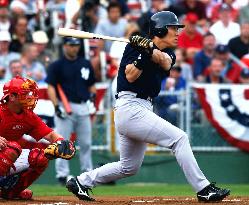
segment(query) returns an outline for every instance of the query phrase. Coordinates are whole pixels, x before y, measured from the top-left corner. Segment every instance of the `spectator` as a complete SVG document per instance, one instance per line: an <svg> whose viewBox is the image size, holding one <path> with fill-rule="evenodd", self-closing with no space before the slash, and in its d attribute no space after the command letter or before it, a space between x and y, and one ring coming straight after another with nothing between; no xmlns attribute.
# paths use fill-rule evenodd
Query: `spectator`
<svg viewBox="0 0 249 205"><path fill-rule="evenodd" d="M191 65L187 63L185 59L185 55L182 49L177 48L175 51L176 59L175 66L180 67L181 69L181 76L186 80L184 81L189 82L193 80L193 74Z"/></svg>
<svg viewBox="0 0 249 205"><path fill-rule="evenodd" d="M49 40L47 34L43 31L35 31L32 35L32 37L34 44L36 47L38 51L38 55L37 60L47 68L49 64L53 61L53 56L51 52L47 49L47 45L49 42Z"/></svg>
<svg viewBox="0 0 249 205"><path fill-rule="evenodd" d="M11 41L11 37L9 32L7 31L0 31L0 65L1 65L7 69L6 71L6 75L5 76L8 81L11 77L11 75L8 68L10 62L15 59L20 59L20 54L15 52L10 52L9 50L9 46Z"/></svg>
<svg viewBox="0 0 249 205"><path fill-rule="evenodd" d="M13 27L12 36L12 40L10 44L10 51L21 53L22 49L22 46L26 43L30 43L32 42L32 38L31 34L28 29L27 27L28 25L28 19L24 16L18 16L12 25Z"/></svg>
<svg viewBox="0 0 249 205"><path fill-rule="evenodd" d="M219 59L223 62L224 68L221 73L221 75L231 82L236 83L238 82L239 76L241 71L241 67L235 63L234 63L230 57L230 54L228 46L218 44L215 50L215 57Z"/></svg>
<svg viewBox="0 0 249 205"><path fill-rule="evenodd" d="M167 95L165 96L158 96L155 101L155 111L159 116L175 125L177 125L177 118L179 110L179 97L175 95ZM162 81L161 87L161 91L166 91L171 92L183 90L186 88L186 82L182 76L181 75L181 67L177 66L173 66L170 72L170 76Z"/></svg>
<svg viewBox="0 0 249 205"><path fill-rule="evenodd" d="M90 32L94 32L94 31L99 20L97 13L98 11L99 6L100 6L98 1L97 0L91 1L87 0L89 1L85 1L80 10L73 16L72 21L74 25L75 25L79 24L77 22L79 18L81 22L81 26L80 26L83 31Z"/></svg>
<svg viewBox="0 0 249 205"><path fill-rule="evenodd" d="M23 72L23 67L20 60L12 60L11 62L10 60L9 69L11 74L11 78L18 76L24 77Z"/></svg>
<svg viewBox="0 0 249 205"><path fill-rule="evenodd" d="M148 35L149 31L149 21L152 15L156 13L157 12L164 10L166 6L164 3L164 0L152 0L151 2L151 6L149 8L147 12L143 13L139 19L137 21L140 30L142 35L144 36Z"/></svg>
<svg viewBox="0 0 249 205"><path fill-rule="evenodd" d="M29 0L13 0L10 4L10 10L13 16L23 16L28 13L28 6Z"/></svg>
<svg viewBox="0 0 249 205"><path fill-rule="evenodd" d="M194 0L182 0L179 2L175 2L173 6L177 10L178 10L177 14L181 16L181 15L185 14L186 15L189 13L195 13L197 17L198 25L199 23L201 24L206 21L207 18L206 13L206 7L204 3L200 1Z"/></svg>
<svg viewBox="0 0 249 205"><path fill-rule="evenodd" d="M1 65L0 66L0 84L3 83L7 82L6 81L5 74L6 76L6 68Z"/></svg>
<svg viewBox="0 0 249 205"><path fill-rule="evenodd" d="M55 119L55 126L58 133L62 133L68 140L73 132L76 133L78 143L80 147L80 167L81 171L88 171L92 169L91 142L92 133L91 128L91 123L88 105L86 102L91 99L93 101L96 93L94 73L91 65L89 61L83 58L78 56L78 54L80 47L80 43L79 39L67 37L68 38L64 38L64 44L63 46L64 56L49 65L46 81L48 84L48 94L55 107L56 114ZM68 161L60 159L56 161L56 177L61 184L65 184L70 173ZM62 104L60 96L58 94L57 85L60 84L67 98L72 109L71 115L66 115L62 108Z"/></svg>
<svg viewBox="0 0 249 205"><path fill-rule="evenodd" d="M204 80L205 73L206 69L210 64L212 57L214 56L216 44L216 40L213 34L212 33L208 33L204 36L203 41L203 49L196 53L193 64L193 71L194 79L198 82L203 82Z"/></svg>
<svg viewBox="0 0 249 205"><path fill-rule="evenodd" d="M125 31L125 29L127 25L127 21L123 18L121 16L121 9L119 4L117 3L111 2L108 7L107 9L108 13L108 18L106 19L102 19L99 21L95 30L95 33L109 36L118 37L124 37ZM109 53L112 42L110 41L106 41L100 40L99 43L100 50L104 50L105 52Z"/></svg>
<svg viewBox="0 0 249 205"><path fill-rule="evenodd" d="M212 23L213 23L219 20L219 13L221 8L225 3L230 9L230 18L233 22L237 22L239 13L237 9L233 7L234 0L222 0L222 2L215 5L212 10L211 15L211 19Z"/></svg>
<svg viewBox="0 0 249 205"><path fill-rule="evenodd" d="M111 2L107 8L108 14L108 18L106 19L102 19L99 21L95 30L95 33L109 36L118 37L124 37L127 24L127 20L121 17L121 13L120 6L118 3ZM107 54L110 52L110 48L112 44L112 42L110 41L98 40L98 48L96 52L96 56L91 60L94 70L95 75L97 81L101 81L100 60L99 54L101 50L102 51L106 52Z"/></svg>
<svg viewBox="0 0 249 205"><path fill-rule="evenodd" d="M23 67L25 76L29 77L36 81L38 83L43 83L45 79L46 75L46 71L44 65L40 63L37 59L39 54L38 51L37 47L33 44L25 44L23 47L22 53L21 56L21 60L20 58Z"/></svg>
<svg viewBox="0 0 249 205"><path fill-rule="evenodd" d="M230 52L238 58L241 59L245 54L249 53L249 20L248 18L248 22L245 22L240 25L240 36L235 37L231 39L230 40L228 44L228 45Z"/></svg>
<svg viewBox="0 0 249 205"><path fill-rule="evenodd" d="M240 74L239 83L244 84L249 84L249 70L247 69L242 69Z"/></svg>
<svg viewBox="0 0 249 205"><path fill-rule="evenodd" d="M227 45L230 39L240 35L240 28L239 24L232 21L230 17L231 8L226 4L222 4L219 10L219 20L210 27L210 32L213 33L217 41L217 43L224 45Z"/></svg>
<svg viewBox="0 0 249 205"><path fill-rule="evenodd" d="M0 31L8 31L10 28L10 17L8 7L0 7Z"/></svg>
<svg viewBox="0 0 249 205"><path fill-rule="evenodd" d="M239 21L241 24L245 22L248 22L249 16L249 0L247 4L248 5L246 5L241 8L240 7L239 14Z"/></svg>
<svg viewBox="0 0 249 205"><path fill-rule="evenodd" d="M225 66L222 60L218 58L213 58L209 67L208 68L208 75L206 77L205 82L208 83L217 84L224 83L228 83L227 79L226 78L222 76L222 72Z"/></svg>
<svg viewBox="0 0 249 205"><path fill-rule="evenodd" d="M179 48L182 48L186 54L186 58L188 63L192 64L194 55L203 47L203 37L197 30L196 25L198 18L196 14L192 13L188 13L184 19L185 29L179 34L178 43Z"/></svg>

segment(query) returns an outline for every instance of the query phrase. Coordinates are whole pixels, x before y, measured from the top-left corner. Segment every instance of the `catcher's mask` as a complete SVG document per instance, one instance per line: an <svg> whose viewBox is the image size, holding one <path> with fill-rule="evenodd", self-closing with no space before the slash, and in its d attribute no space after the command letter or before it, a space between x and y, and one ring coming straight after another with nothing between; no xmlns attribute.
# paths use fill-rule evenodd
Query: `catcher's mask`
<svg viewBox="0 0 249 205"><path fill-rule="evenodd" d="M1 100L2 103L6 103L9 96L11 94L17 95L18 100L21 105L22 105L24 109L33 110L35 107L37 103L38 99L38 87L34 80L23 78L19 76L16 77L12 78L10 81L4 84L3 91L4 95Z"/></svg>

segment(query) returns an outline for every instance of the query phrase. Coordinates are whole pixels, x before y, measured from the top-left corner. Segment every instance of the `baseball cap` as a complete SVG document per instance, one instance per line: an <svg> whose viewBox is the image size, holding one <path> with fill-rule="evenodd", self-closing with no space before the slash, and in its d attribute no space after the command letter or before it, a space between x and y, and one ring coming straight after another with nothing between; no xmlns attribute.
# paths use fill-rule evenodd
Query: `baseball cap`
<svg viewBox="0 0 249 205"><path fill-rule="evenodd" d="M0 41L6 41L10 42L11 41L11 37L9 32L7 31L0 31Z"/></svg>
<svg viewBox="0 0 249 205"><path fill-rule="evenodd" d="M191 23L196 23L198 21L198 17L195 13L189 12L191 13L187 13L186 17L185 15L185 20Z"/></svg>
<svg viewBox="0 0 249 205"><path fill-rule="evenodd" d="M36 43L41 44L45 44L49 42L49 40L47 34L43 31L35 31L32 35L33 42Z"/></svg>
<svg viewBox="0 0 249 205"><path fill-rule="evenodd" d="M227 4L226 3L222 3L220 6L219 11L230 11L231 9L231 7Z"/></svg>
<svg viewBox="0 0 249 205"><path fill-rule="evenodd" d="M80 45L80 40L78 38L70 37L65 37L64 40L64 44L71 45Z"/></svg>
<svg viewBox="0 0 249 205"><path fill-rule="evenodd" d="M242 69L241 73L240 74L241 77L244 78L249 78L249 70L247 69Z"/></svg>
<svg viewBox="0 0 249 205"><path fill-rule="evenodd" d="M229 52L229 49L227 45L224 45L220 44L216 46L215 50L216 52L221 54Z"/></svg>

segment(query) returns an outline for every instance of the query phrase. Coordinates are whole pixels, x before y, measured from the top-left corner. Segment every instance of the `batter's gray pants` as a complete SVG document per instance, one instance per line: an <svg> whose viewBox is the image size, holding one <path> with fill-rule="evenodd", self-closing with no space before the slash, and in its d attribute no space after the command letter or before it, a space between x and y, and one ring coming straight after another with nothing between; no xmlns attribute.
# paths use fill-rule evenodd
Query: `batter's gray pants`
<svg viewBox="0 0 249 205"><path fill-rule="evenodd" d="M172 149L172 151L175 156L178 163L182 169L188 181L197 193L199 191L211 183L206 178L200 169L193 154L190 146L188 137L185 132L156 115L152 110L152 105L150 101L145 100L138 98L136 98L134 93L126 92L121 92L124 94L118 96L121 97L116 101L115 114L115 125L120 135L120 161L107 164L103 166L88 172L82 173L78 178L81 184L85 186L92 187L98 184L106 183L115 180L136 174L142 163L146 148L146 143L151 143ZM170 174L174 173L168 173L165 169L165 173Z"/></svg>
<svg viewBox="0 0 249 205"><path fill-rule="evenodd" d="M55 115L55 127L56 131L66 139L69 139L72 133L75 132L77 136L77 141L80 148L80 153L79 157L80 163L80 169L83 171L88 171L93 169L91 152L92 136L92 130L90 117L88 107L86 103L76 104L70 102L72 110L72 114L67 116L65 119L61 119ZM55 166L56 174L56 178L62 177L66 177L70 175L69 162L68 160L56 159Z"/></svg>

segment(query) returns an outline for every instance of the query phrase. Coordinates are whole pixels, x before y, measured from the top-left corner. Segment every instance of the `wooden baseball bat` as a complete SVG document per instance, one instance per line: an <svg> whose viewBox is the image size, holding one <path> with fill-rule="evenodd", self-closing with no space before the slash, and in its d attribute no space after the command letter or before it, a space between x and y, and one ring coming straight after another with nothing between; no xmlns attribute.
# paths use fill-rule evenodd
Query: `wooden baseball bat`
<svg viewBox="0 0 249 205"><path fill-rule="evenodd" d="M71 37L87 39L98 39L114 41L124 42L129 43L129 39L121 38L114 37L108 36L86 32L80 30L65 28L59 28L58 31L58 35L66 37Z"/></svg>
<svg viewBox="0 0 249 205"><path fill-rule="evenodd" d="M72 110L69 102L60 84L57 84L57 86L58 92L60 97L65 110L67 114L70 114L68 115L72 114Z"/></svg>

